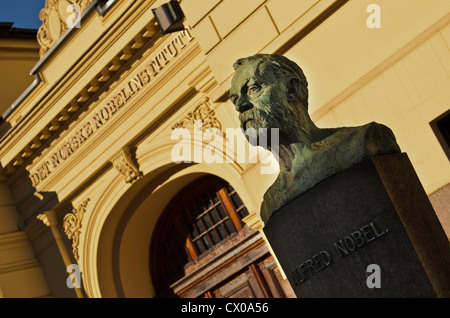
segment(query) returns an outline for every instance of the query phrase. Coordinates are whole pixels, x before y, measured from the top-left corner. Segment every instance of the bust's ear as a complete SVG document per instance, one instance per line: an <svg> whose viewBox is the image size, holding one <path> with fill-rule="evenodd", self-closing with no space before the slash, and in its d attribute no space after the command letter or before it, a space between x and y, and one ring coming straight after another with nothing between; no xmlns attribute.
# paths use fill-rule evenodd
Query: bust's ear
<svg viewBox="0 0 450 318"><path fill-rule="evenodd" d="M300 80L294 77L293 77L289 80L287 89L288 100L291 101L296 100L294 99L298 98L300 89Z"/></svg>

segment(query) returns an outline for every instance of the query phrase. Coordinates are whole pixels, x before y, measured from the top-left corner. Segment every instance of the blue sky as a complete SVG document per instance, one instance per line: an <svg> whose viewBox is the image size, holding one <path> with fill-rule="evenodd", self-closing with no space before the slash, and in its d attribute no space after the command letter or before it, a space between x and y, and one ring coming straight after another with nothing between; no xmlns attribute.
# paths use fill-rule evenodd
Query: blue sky
<svg viewBox="0 0 450 318"><path fill-rule="evenodd" d="M39 13L41 9L45 7L45 0L0 0L0 22L14 22L13 27L18 28L26 28L37 29L41 26L42 22L39 18Z"/></svg>

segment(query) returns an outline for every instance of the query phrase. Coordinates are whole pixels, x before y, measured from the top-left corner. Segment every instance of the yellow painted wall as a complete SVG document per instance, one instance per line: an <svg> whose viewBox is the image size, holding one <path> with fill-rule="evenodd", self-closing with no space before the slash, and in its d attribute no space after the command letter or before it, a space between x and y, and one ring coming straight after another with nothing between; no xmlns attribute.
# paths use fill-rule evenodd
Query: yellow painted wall
<svg viewBox="0 0 450 318"><path fill-rule="evenodd" d="M448 48L450 40L450 27L449 2L437 0L428 2L410 1L378 1L381 9L381 29L369 29L366 25L366 18L370 15L364 11L371 1L351 1L342 8L295 46L287 52L286 56L298 62L303 68L309 81L310 93L310 113L320 127L333 127L359 125L374 121L385 124L392 129L402 150L408 154L427 193L431 193L450 182L450 164L428 123L449 109L450 85L450 54Z"/></svg>
<svg viewBox="0 0 450 318"><path fill-rule="evenodd" d="M36 40L5 38L0 38L0 68L1 72L0 81L0 114L4 114L7 110L34 80L34 77L29 74L29 72L39 59L39 46Z"/></svg>

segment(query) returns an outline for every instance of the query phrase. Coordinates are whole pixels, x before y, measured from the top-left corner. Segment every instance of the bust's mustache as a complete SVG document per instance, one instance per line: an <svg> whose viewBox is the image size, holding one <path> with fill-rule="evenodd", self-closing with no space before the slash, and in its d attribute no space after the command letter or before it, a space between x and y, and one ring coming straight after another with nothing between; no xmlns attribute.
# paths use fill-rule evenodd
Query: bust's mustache
<svg viewBox="0 0 450 318"><path fill-rule="evenodd" d="M245 131L248 127L247 126L250 121L254 121L260 123L260 124L269 123L270 120L268 114L264 111L260 110L256 108L254 108L239 114L239 119L241 124L241 128Z"/></svg>

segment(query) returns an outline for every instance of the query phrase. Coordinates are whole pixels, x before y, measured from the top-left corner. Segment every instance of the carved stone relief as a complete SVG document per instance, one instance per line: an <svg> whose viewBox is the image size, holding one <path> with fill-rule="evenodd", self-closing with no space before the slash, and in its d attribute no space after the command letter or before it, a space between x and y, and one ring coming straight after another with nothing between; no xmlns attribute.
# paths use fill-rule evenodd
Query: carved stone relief
<svg viewBox="0 0 450 318"><path fill-rule="evenodd" d="M91 199L87 198L75 209L70 213L66 214L63 219L63 225L64 231L67 236L72 241L73 255L78 262L79 257L78 248L80 235L81 233L81 228L82 224L81 224L85 211L86 213L86 208L90 200Z"/></svg>
<svg viewBox="0 0 450 318"><path fill-rule="evenodd" d="M173 126L172 125L172 129L183 128L190 129L194 129L195 121L202 121L202 130L204 131L210 128L216 128L222 132L222 136L225 136L225 134L222 130L222 126L218 119L215 116L215 111L211 109L211 104L208 97L205 97L203 100L193 111L188 113L184 118Z"/></svg>
<svg viewBox="0 0 450 318"><path fill-rule="evenodd" d="M43 23L39 29L37 35L37 40L41 47L40 52L41 57L45 54L67 29L69 25L74 24L76 19L87 7L93 0L46 0L46 5L40 12L39 16Z"/></svg>
<svg viewBox="0 0 450 318"><path fill-rule="evenodd" d="M115 157L112 161L113 165L120 173L124 178L127 183L131 183L138 179L141 175L137 166L134 160L130 150L128 147L124 147L118 156Z"/></svg>

